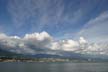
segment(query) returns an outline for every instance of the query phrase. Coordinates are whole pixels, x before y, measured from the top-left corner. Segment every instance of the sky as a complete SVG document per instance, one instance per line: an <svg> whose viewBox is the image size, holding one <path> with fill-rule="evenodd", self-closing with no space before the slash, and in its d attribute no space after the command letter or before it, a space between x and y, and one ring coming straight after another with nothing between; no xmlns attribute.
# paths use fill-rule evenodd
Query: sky
<svg viewBox="0 0 108 72"><path fill-rule="evenodd" d="M0 0L0 45L4 47L10 47L9 51L14 51L20 53L24 52L27 53L35 53L35 52L37 48L42 48L58 50L63 50L70 51L68 50L74 51L80 53L88 53L107 54L108 52L107 48L108 44L108 0ZM30 48L32 44L36 49L31 48ZM16 48L19 47L19 49ZM20 48L24 47L23 48L23 49ZM5 49L8 50L8 48Z"/></svg>

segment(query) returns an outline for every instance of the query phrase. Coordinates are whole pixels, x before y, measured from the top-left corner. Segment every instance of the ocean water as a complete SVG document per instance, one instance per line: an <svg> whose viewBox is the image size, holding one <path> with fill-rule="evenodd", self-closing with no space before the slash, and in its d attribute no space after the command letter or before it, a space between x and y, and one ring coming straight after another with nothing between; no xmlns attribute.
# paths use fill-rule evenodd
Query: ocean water
<svg viewBox="0 0 108 72"><path fill-rule="evenodd" d="M22 62L0 62L0 72L108 72L108 63L77 63L67 62L69 63L65 62L67 63L63 62L59 63L60 62L50 63L52 62L47 63L49 62L45 63L31 62L32 63Z"/></svg>

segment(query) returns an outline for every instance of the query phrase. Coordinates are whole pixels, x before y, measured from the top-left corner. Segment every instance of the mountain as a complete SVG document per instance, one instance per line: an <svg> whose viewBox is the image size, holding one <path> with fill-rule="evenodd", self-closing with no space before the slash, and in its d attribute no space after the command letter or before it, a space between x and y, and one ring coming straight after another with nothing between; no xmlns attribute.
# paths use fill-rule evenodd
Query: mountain
<svg viewBox="0 0 108 72"><path fill-rule="evenodd" d="M108 56L100 55L94 55L86 54L82 54L71 52L62 51L60 52L59 50L60 54L47 54L45 53L41 54L29 55L19 54L11 52L1 49L0 50L0 56L3 57L1 56L10 57L24 58L63 58L77 60L86 60L99 61L108 61ZM53 50L53 52L54 52L54 51Z"/></svg>
<svg viewBox="0 0 108 72"><path fill-rule="evenodd" d="M0 49L0 57L9 58L30 58L27 56L22 54L18 54L13 52L5 51L7 50Z"/></svg>
<svg viewBox="0 0 108 72"><path fill-rule="evenodd" d="M14 53L4 50L0 49L0 56L15 56L19 54Z"/></svg>

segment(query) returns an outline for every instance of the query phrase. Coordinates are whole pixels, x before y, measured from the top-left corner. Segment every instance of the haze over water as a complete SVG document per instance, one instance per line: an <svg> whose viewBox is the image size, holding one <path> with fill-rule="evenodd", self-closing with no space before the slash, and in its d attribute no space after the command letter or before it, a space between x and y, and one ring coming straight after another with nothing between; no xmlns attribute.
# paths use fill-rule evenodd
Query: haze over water
<svg viewBox="0 0 108 72"><path fill-rule="evenodd" d="M4 62L2 63L0 63L0 72L108 72L108 63L70 63L66 62L68 63L63 62L59 63L60 62L55 63L57 62L53 63L49 63L51 62L47 63L49 62L45 63L37 63L39 62L33 63L27 63L25 62L21 63L23 62L19 63L15 62L11 63L5 62L7 63Z"/></svg>

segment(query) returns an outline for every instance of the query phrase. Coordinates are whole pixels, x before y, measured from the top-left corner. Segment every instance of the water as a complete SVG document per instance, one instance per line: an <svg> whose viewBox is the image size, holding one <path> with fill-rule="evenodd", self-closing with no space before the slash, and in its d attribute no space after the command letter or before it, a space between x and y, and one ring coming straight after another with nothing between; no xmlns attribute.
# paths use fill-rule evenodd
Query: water
<svg viewBox="0 0 108 72"><path fill-rule="evenodd" d="M31 63L21 62L23 63L14 62L10 63L6 62L1 62L0 65L0 72L108 72L108 63L37 63L39 62L35 63Z"/></svg>

